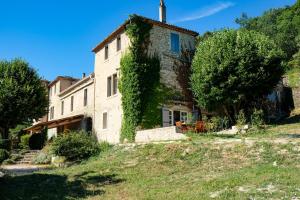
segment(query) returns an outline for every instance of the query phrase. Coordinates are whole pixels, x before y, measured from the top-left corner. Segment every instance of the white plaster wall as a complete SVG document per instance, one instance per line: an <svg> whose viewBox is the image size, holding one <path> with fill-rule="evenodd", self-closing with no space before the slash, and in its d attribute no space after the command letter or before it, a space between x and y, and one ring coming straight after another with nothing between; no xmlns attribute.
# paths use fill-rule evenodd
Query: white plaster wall
<svg viewBox="0 0 300 200"><path fill-rule="evenodd" d="M120 95L119 90L116 95L107 98L107 77L117 73L119 79L119 74L118 70L120 67L120 62L122 54L124 54L130 43L129 38L123 32L121 35L121 50L119 51L116 50L117 45L116 39L109 43L109 56L107 60L104 59L104 49L102 49L95 54L95 118L94 129L98 137L98 141L106 141L110 143L120 143L120 133L122 118L121 93ZM102 126L103 124L103 115L104 111L108 113L108 120L107 129L104 130Z"/></svg>
<svg viewBox="0 0 300 200"><path fill-rule="evenodd" d="M60 118L64 118L73 116L78 115L84 115L88 117L93 117L94 111L94 85L93 80L89 80L88 82L83 84L76 87L70 92L69 92L63 96L61 96L59 100L60 102L59 110ZM87 106L84 106L84 90L87 89L88 93L87 95L88 99L87 102ZM65 114L61 115L61 102L64 101L64 113ZM71 111L71 97L74 96L73 111Z"/></svg>

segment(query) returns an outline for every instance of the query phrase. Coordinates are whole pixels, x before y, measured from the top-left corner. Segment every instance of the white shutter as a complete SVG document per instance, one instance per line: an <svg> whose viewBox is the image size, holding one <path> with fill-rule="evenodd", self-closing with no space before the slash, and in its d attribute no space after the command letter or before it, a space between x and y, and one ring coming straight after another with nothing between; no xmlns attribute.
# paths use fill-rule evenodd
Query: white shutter
<svg viewBox="0 0 300 200"><path fill-rule="evenodd" d="M169 127L170 126L169 119L169 110L165 108L163 108L162 111L163 127Z"/></svg>

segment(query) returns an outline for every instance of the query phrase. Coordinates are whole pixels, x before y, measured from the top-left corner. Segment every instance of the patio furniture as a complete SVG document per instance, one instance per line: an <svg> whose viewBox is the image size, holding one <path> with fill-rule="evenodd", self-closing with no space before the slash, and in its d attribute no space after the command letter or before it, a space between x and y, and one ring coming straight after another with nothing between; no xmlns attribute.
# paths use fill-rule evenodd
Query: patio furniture
<svg viewBox="0 0 300 200"><path fill-rule="evenodd" d="M184 133L188 131L188 129L187 125L186 125L180 121L176 122L176 127L178 128Z"/></svg>
<svg viewBox="0 0 300 200"><path fill-rule="evenodd" d="M204 121L197 121L195 125L195 132L200 133L206 132L205 125Z"/></svg>

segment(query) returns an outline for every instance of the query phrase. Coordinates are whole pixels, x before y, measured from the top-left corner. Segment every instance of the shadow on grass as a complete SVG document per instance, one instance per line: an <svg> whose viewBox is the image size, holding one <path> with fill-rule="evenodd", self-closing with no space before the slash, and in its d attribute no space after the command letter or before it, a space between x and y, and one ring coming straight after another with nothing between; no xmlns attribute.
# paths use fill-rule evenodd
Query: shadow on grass
<svg viewBox="0 0 300 200"><path fill-rule="evenodd" d="M18 199L23 200L31 200L35 199L50 200L78 199L80 198L91 197L104 194L105 192L101 187L106 185L110 185L117 184L125 180L117 179L115 174L102 176L103 175L96 175L92 172L86 172L82 174L74 176L74 180L68 180L67 176L63 175L41 174L34 174L19 176L11 177L7 177L0 180L0 194L1 200L13 200Z"/></svg>
<svg viewBox="0 0 300 200"><path fill-rule="evenodd" d="M290 117L283 120L278 123L281 125L290 124L299 123L300 121L300 115L296 115L291 117Z"/></svg>

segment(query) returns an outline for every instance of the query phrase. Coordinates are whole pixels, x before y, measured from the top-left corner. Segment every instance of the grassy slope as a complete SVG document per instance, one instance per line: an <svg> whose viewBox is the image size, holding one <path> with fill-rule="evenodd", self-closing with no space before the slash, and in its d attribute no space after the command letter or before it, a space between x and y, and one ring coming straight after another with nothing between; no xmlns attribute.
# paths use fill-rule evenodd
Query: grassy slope
<svg viewBox="0 0 300 200"><path fill-rule="evenodd" d="M131 147L115 147L99 156L79 165L64 169L57 169L24 176L6 178L0 182L0 199L135 199L250 199L267 199L271 198L278 199L290 199L294 197L300 197L300 151L298 139L293 139L293 143L260 142L264 139L269 140L285 137L292 133L297 136L294 130L300 130L300 124L291 124L271 127L264 136L257 139L253 136L254 143L241 142L221 142L231 140L214 137L193 137L192 141L172 144L161 144Z"/></svg>

